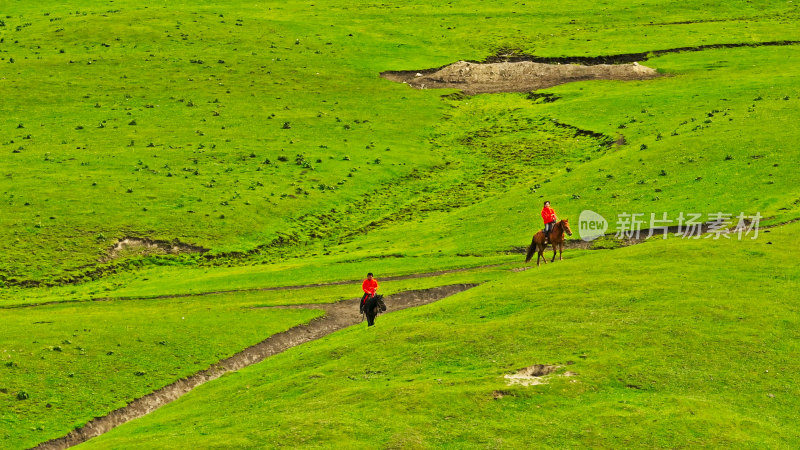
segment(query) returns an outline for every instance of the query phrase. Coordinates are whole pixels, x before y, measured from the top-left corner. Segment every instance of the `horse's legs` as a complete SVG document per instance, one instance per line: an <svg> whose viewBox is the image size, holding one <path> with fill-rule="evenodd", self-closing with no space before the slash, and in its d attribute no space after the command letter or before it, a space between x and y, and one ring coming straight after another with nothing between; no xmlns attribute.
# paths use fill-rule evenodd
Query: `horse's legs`
<svg viewBox="0 0 800 450"><path fill-rule="evenodd" d="M554 243L553 244L553 258L552 256L551 262L554 262L558 249L558 244Z"/></svg>
<svg viewBox="0 0 800 450"><path fill-rule="evenodd" d="M559 244L559 260L562 261L563 261L563 255L562 257L563 251L563 242Z"/></svg>
<svg viewBox="0 0 800 450"><path fill-rule="evenodd" d="M542 261L546 264L547 264L546 258L543 254L545 249L546 249L546 244L538 244L537 247L538 252L537 261L537 267L539 264L540 257Z"/></svg>

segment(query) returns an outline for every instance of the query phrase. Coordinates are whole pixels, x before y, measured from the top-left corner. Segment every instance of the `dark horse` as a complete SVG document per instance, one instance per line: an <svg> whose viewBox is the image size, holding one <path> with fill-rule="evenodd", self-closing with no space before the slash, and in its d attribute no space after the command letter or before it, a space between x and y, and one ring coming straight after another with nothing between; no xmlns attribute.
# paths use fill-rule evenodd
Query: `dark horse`
<svg viewBox="0 0 800 450"><path fill-rule="evenodd" d="M556 252L558 252L560 260L563 260L562 256L564 241L564 232L571 236L572 232L569 226L568 219L564 219L554 225L549 235L549 243L553 245L553 257L551 262L555 262ZM547 245L544 232L540 229L533 237L531 244L528 249L525 262L529 262L535 252L538 248L537 265L538 267L541 258L547 264L546 258L543 253Z"/></svg>
<svg viewBox="0 0 800 450"><path fill-rule="evenodd" d="M376 316L381 312L386 311L387 308L383 300L383 295L376 294L371 297L367 299L364 305L364 314L366 315L368 326L373 326Z"/></svg>

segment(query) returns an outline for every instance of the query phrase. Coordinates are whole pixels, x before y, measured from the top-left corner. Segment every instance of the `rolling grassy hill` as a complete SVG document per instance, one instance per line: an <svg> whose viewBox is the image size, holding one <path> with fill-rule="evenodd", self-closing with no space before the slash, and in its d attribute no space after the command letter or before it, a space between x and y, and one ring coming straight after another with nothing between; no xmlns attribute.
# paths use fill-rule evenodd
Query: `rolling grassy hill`
<svg viewBox="0 0 800 450"><path fill-rule="evenodd" d="M800 438L792 424L798 396L798 266L790 263L796 254L798 223L771 230L768 241L689 240L669 239L591 255L504 277L437 303L380 318L374 330L355 327L290 351L205 386L154 413L86 443L82 448L213 447L341 446L350 448L527 447L532 442L548 447L579 446L619 447L734 446L795 446ZM557 365L557 371L531 386L511 385L504 376L535 364Z"/></svg>
<svg viewBox="0 0 800 450"><path fill-rule="evenodd" d="M0 433L13 448L41 443L288 327L309 321L319 312L250 310L260 304L330 303L357 295L357 285L321 286L302 294L234 292L176 300L152 297L337 282L376 272L377 278L467 268L474 270L384 283L385 293L460 283L485 284L436 304L379 318L377 329L351 328L205 385L178 402L92 442L99 447L341 445L352 447L528 446L531 438L548 446L792 446L799 438L789 424L796 408L797 226L800 210L798 130L800 11L795 3L766 1L598 3L461 1L442 4L319 1L314 3L176 2L160 6L118 0L110 2L10 2L0 14L0 297L5 327L0 339L0 404L5 404ZM520 252L540 225L539 210L545 198L576 227L580 212L589 208L608 219L610 232L621 231L620 214L677 218L681 213L761 215L761 225L774 226L756 239L667 239L614 250L569 250L564 262L520 273ZM452 90L417 90L378 77L385 70L424 70L463 60L539 57L601 57L642 52L641 62L663 75L648 81L581 81L536 92L463 96ZM169 255L132 250L108 261L110 247L125 237L184 242L209 249L204 253ZM508 386L503 375L536 363L562 366L541 386ZM361 419L378 416L375 434L359 433ZM182 326L187 307L203 319Z"/></svg>
<svg viewBox="0 0 800 450"><path fill-rule="evenodd" d="M567 130L547 126L548 118L615 138L621 133L629 143L621 162L606 157L601 164L612 168L620 163L628 170L642 157L641 173L608 173L627 190L612 185L617 197L603 196L601 205L613 212L624 206L649 207L653 179L681 187L692 179L658 179L660 169L677 178L681 156L710 152L701 170L738 178L750 156L765 157L747 170L752 178L781 177L753 207L796 208L796 198L771 198L790 174L788 165L774 171L767 162L777 149L797 155L780 144L795 139L791 116L799 96L791 62L796 59L796 46L715 50L663 56L646 62L674 76L640 83L581 83L552 89L564 98L549 105L532 105L521 95L480 98L481 110L440 100L441 92L411 90L376 77L380 71L426 69L462 59L479 60L504 51L550 56L609 55L713 44L772 42L797 38L796 4L735 2L709 9L695 4L647 2L635 8L609 2L587 10L576 7L469 2L436 7L418 3L391 5L322 3L308 4L171 4L169 8L125 3L86 6L15 3L3 20L0 54L4 69L0 151L5 151L0 269L7 286L82 280L84 275L100 276L95 267L116 240L128 236L181 241L210 248L212 254L258 250L244 259L269 262L309 253L308 245L322 254L373 229L368 224L413 223L423 212L452 210L499 195L516 199L518 205L532 202L509 189L514 180L525 190L586 158L599 144L564 140ZM546 184L536 192L558 200L576 195L586 198L601 180L587 185L574 173L565 190ZM530 159L543 165L477 189L463 184L510 164L525 167ZM697 192L744 191L738 183L717 183L707 178L694 186ZM660 194L659 212L682 206L711 207L690 194L688 205ZM506 138L482 134L464 146L464 130L480 131L481 113L492 122L483 123ZM540 156L557 142L564 156L548 162ZM197 265L196 258L156 258L160 263ZM571 214L597 199L558 206ZM732 152L741 158L724 166L717 159ZM671 156L663 167L651 167L667 151ZM519 159L521 141L534 149ZM513 118L534 121L521 128ZM633 152L643 144L652 150L640 154Z"/></svg>

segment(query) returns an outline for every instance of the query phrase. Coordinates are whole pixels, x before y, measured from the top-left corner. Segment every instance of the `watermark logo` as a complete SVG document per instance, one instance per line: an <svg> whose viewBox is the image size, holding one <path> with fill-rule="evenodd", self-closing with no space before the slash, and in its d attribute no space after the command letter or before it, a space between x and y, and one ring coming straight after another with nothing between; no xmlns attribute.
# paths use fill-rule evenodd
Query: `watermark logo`
<svg viewBox="0 0 800 450"><path fill-rule="evenodd" d="M584 241L588 242L604 235L608 228L608 222L602 215L590 210L583 210L579 217L579 225L578 229L580 238Z"/></svg>
<svg viewBox="0 0 800 450"><path fill-rule="evenodd" d="M704 215L700 213L688 213L680 212L677 217L671 219L665 211L659 215L655 213L641 213L632 213L624 212L617 215L615 225L616 232L613 238L628 240L639 240L657 236L666 239L670 236L680 237L686 239L700 239L702 235L705 239L736 238L740 240L744 238L758 239L761 215L758 211L753 215L746 215L743 211L735 216L730 213L717 212ZM602 215L590 210L584 210L580 213L578 230L581 239L588 242L603 236L609 227L608 221Z"/></svg>

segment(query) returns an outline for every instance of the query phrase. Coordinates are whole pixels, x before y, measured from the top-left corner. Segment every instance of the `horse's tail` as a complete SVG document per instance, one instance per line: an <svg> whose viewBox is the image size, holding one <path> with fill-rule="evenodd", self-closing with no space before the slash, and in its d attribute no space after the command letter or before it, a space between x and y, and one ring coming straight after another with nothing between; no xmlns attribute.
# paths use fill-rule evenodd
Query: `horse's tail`
<svg viewBox="0 0 800 450"><path fill-rule="evenodd" d="M535 239L535 234L534 237L531 242L530 246L528 247L525 262L528 263L532 258L532 257L536 250Z"/></svg>

